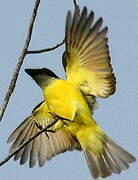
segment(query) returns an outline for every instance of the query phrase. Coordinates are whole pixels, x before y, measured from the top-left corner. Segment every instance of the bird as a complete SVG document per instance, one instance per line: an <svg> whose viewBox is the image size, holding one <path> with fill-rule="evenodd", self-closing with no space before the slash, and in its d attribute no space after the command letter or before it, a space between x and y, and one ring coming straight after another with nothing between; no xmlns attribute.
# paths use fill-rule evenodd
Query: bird
<svg viewBox="0 0 138 180"><path fill-rule="evenodd" d="M74 12L68 11L66 18L65 33L65 50L63 54L62 61L66 76L66 79L62 79L49 69L45 68L35 69L25 69L25 71L38 85L41 89L43 94L43 101L36 106L32 112L14 131L7 140L8 143L13 142L13 143L9 151L11 153L23 143L42 129L47 127L52 122L56 119L58 120L53 126L49 128L49 132L44 132L26 145L14 156L14 160L20 160L20 164L25 164L29 158L29 166L30 168L34 167L37 161L40 167L44 166L45 162L50 160L55 156L63 152L76 150L83 151L91 176L95 179L100 177L104 178L114 174L120 174L122 170L125 170L129 168L129 163L133 163L137 160L132 154L128 152L118 144L112 140L96 122L93 117L94 110L97 106L97 98L107 98L115 93L116 87L116 80L111 63L111 59L109 53L107 34L108 28L101 28L103 21L100 17L94 24L94 15L93 11L88 12L87 6L80 11L80 9L77 5Z"/></svg>

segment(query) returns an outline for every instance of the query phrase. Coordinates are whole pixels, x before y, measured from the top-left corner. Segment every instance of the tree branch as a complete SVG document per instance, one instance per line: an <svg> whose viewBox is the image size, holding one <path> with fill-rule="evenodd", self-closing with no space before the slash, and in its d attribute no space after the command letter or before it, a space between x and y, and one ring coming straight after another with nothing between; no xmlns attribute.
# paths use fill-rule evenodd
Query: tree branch
<svg viewBox="0 0 138 180"><path fill-rule="evenodd" d="M64 44L65 40L64 40L60 43L59 43L56 45L50 48L47 48L39 50L29 50L28 49L27 54L35 54L47 52L51 51L56 49Z"/></svg>
<svg viewBox="0 0 138 180"><path fill-rule="evenodd" d="M16 149L2 160L0 162L0 166L1 166L11 159L16 153L17 153L25 146L34 139L38 136L44 132L48 131L49 133L49 130L48 129L54 125L54 123L55 125L58 120L59 119L57 119L54 120L54 121L45 128L39 131L38 132L37 134L31 137Z"/></svg>
<svg viewBox="0 0 138 180"><path fill-rule="evenodd" d="M77 8L78 6L77 1L75 0L73 0L74 7Z"/></svg>
<svg viewBox="0 0 138 180"><path fill-rule="evenodd" d="M27 50L29 46L32 34L34 24L37 13L38 8L41 0L36 0L35 3L33 10L33 11L30 22L28 30L27 37L25 41L24 46L21 53L20 57L18 59L15 70L12 77L11 81L3 102L0 108L0 123L2 119L7 106L10 98L15 88L18 76L22 65L25 57L27 53Z"/></svg>

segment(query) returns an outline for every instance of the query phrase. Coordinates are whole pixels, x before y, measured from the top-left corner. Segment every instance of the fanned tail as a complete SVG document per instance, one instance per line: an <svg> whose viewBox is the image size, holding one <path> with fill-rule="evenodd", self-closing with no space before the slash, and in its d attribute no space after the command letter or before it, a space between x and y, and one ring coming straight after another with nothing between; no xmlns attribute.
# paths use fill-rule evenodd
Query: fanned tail
<svg viewBox="0 0 138 180"><path fill-rule="evenodd" d="M129 163L132 163L136 161L136 159L133 155L129 153L116 143L112 140L109 137L105 136L105 140L104 147L102 152L98 154L95 154L90 148L86 148L84 152L87 163L91 174L95 179L102 177L104 178L109 176L113 173L116 174L120 174L122 170L125 170L129 168Z"/></svg>

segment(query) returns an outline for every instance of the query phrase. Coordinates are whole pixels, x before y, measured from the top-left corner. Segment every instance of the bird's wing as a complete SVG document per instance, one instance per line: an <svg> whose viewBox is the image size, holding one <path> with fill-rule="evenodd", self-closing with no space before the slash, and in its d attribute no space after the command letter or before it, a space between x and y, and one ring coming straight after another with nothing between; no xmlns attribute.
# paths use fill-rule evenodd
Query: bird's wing
<svg viewBox="0 0 138 180"><path fill-rule="evenodd" d="M67 15L65 33L65 47L66 45L65 51L63 55L63 65L66 73L67 79L80 86L80 88L83 94L86 95L105 98L113 94L115 91L116 82L112 67L110 63L109 48L107 44L107 36L106 38L107 31L107 27L101 30L100 29L103 21L100 17L93 26L94 15L92 11L88 14L86 6L80 14L79 9L80 8L76 8L73 15L69 11Z"/></svg>
<svg viewBox="0 0 138 180"><path fill-rule="evenodd" d="M52 129L57 129L54 133L48 132L48 138L45 132L35 138L34 140L30 142L23 148L14 156L14 160L16 160L20 159L20 164L24 164L29 158L29 167L33 167L36 163L38 160L39 166L43 166L47 160L49 160L56 155L63 152L67 151L71 151L75 149L80 150L81 150L80 144L79 143L75 137L71 136L71 135L68 131L63 128L59 128L62 124L59 120L57 123ZM36 133L41 130L36 125L36 123L44 128L48 126L54 120L50 114L49 115L48 111L47 103L43 102L36 106L31 115L22 122L9 137L7 142L11 142L14 141L10 149L10 152L12 152L17 148L24 142L28 140L28 139L36 134Z"/></svg>

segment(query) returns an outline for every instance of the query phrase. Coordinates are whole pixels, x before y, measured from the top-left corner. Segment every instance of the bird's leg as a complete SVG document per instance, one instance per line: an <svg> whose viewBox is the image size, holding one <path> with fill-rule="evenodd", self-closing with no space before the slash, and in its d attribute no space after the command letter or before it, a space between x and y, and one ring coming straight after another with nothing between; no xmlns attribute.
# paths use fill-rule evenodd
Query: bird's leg
<svg viewBox="0 0 138 180"><path fill-rule="evenodd" d="M41 130L45 129L41 126L41 124L35 121L34 120L35 125ZM48 133L46 132L50 132L55 133L55 131L54 130L46 129L48 130L44 131L48 139L49 139Z"/></svg>
<svg viewBox="0 0 138 180"><path fill-rule="evenodd" d="M53 117L55 120L61 120L64 125L68 126L66 122L64 121L74 122L69 119L65 118L64 118L52 112L49 112Z"/></svg>

